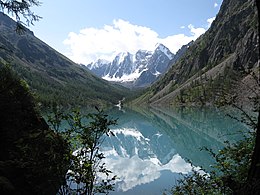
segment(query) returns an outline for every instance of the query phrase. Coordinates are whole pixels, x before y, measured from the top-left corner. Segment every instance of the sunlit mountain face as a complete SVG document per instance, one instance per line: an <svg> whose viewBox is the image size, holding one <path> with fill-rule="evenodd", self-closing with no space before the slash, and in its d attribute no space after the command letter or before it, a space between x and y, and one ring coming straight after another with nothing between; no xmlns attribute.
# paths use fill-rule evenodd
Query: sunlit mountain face
<svg viewBox="0 0 260 195"><path fill-rule="evenodd" d="M153 51L140 50L133 54L126 52L119 53L111 62L104 60L100 59L95 62L91 63L86 66L91 72L100 77L111 82L115 82L130 88L135 87L146 87L150 85L155 81L169 69L171 65L175 62L184 54L186 50L192 43L185 45L174 55L167 47L162 44L158 44L155 50Z"/></svg>

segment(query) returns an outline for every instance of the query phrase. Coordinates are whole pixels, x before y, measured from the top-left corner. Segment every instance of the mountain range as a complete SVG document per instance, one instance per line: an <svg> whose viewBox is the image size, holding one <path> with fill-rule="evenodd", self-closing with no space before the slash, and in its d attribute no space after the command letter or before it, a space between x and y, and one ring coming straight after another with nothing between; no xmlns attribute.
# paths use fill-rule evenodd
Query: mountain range
<svg viewBox="0 0 260 195"><path fill-rule="evenodd" d="M132 88L135 87L145 87L149 86L168 70L172 64L173 64L184 54L186 50L192 43L185 45L174 55L167 47L162 44L158 44L154 51L139 50L134 54L127 52L120 53L116 56L112 62L100 59L95 62L91 63L86 66L90 71L101 78L109 81L118 83L124 86Z"/></svg>
<svg viewBox="0 0 260 195"><path fill-rule="evenodd" d="M130 88L137 88L148 87L141 96L132 101L132 105L144 105L149 104L155 106L196 104L197 105L214 104L227 92L236 96L238 101L243 102L254 93L251 89L257 87L253 77L260 74L257 63L259 59L258 45L259 45L257 29L258 23L257 11L254 1L244 0L237 1L233 0L224 0L218 14L208 30L195 41L184 46L174 55L163 44L158 44L154 52L141 50L132 55L128 52L118 54L111 62L100 60L84 66L75 63L56 51L34 36L33 32L27 29L21 35L15 32L16 24L13 20L0 12L0 65L9 64L28 84L31 89L37 96L38 102L47 106L54 102L69 105L111 105L116 103L120 100L136 93L120 85Z"/></svg>
<svg viewBox="0 0 260 195"><path fill-rule="evenodd" d="M67 105L101 106L115 104L121 99L131 93L130 91L119 85L112 84L95 76L86 69L75 63L53 49L41 40L34 36L33 32L27 29L20 33L16 33L16 22L2 13L0 13L0 67L8 63L12 68L20 77L26 81L30 88L36 95L37 101L44 106L50 106L53 102L60 104Z"/></svg>

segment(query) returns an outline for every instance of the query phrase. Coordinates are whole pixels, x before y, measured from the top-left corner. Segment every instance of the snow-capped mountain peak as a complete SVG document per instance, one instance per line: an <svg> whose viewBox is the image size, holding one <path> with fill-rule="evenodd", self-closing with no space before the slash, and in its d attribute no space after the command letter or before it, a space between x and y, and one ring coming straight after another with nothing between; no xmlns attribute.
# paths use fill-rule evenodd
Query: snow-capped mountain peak
<svg viewBox="0 0 260 195"><path fill-rule="evenodd" d="M115 58L115 61L116 59L118 64L119 64L123 63L125 59L129 56L130 56L132 55L128 52L122 52L118 54Z"/></svg>
<svg viewBox="0 0 260 195"><path fill-rule="evenodd" d="M148 86L156 80L158 79L159 75L164 74L172 63L171 63L175 56L167 47L162 44L157 44L155 51L139 50L134 54L130 54L129 52L122 52L117 55L112 62L110 62L103 60L99 60L95 62L88 65L87 66L88 69L98 76L104 79L109 81L118 82L123 85L129 87L143 87Z"/></svg>
<svg viewBox="0 0 260 195"><path fill-rule="evenodd" d="M173 59L174 55L167 47L162 44L158 44L155 46L157 46L155 50L155 52L158 52L159 51L165 54L170 60Z"/></svg>

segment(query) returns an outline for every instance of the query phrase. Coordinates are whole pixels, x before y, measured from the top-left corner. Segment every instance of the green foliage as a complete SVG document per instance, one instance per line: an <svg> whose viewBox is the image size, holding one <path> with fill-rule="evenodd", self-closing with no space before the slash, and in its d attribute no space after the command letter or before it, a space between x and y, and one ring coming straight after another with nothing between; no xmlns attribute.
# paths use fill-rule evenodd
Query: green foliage
<svg viewBox="0 0 260 195"><path fill-rule="evenodd" d="M37 0L25 0L21 1L11 0L1 0L0 3L1 11L7 11L7 13L15 16L18 22L18 29L23 29L23 25L22 27L23 22L21 21L21 17L25 19L27 25L33 24L34 21L38 21L41 17L35 14L31 11L31 7L34 6L39 6L41 3Z"/></svg>
<svg viewBox="0 0 260 195"><path fill-rule="evenodd" d="M189 194L190 195L198 195L196 194L203 195L217 195L228 194L232 194L230 190L224 187L223 182L213 174L210 175L205 173L203 170L196 170L193 166L192 173L189 175L183 175L183 179L179 180L178 185L169 191L164 193L164 195L170 194L175 195L185 195Z"/></svg>
<svg viewBox="0 0 260 195"><path fill-rule="evenodd" d="M222 180L226 182L226 185L230 188L234 190L246 184L246 181L248 172L251 162L252 153L254 148L255 138L254 134L249 136L250 137L246 137L242 140L232 144L228 142L226 143L226 147L219 152L218 154L214 155L216 162L216 167L215 165L216 170L220 171Z"/></svg>
<svg viewBox="0 0 260 195"><path fill-rule="evenodd" d="M25 81L20 80L16 74L11 70L10 66L1 65L0 72L0 128L0 179L0 194L14 193L18 192L22 194L55 194L62 182L61 181L66 173L68 161L62 157L68 152L67 144L61 136L49 129L48 125L45 122L39 115L35 109L35 104ZM13 186L5 190L5 186Z"/></svg>
<svg viewBox="0 0 260 195"><path fill-rule="evenodd" d="M49 117L49 123L52 124L53 128L61 133L70 146L70 153L67 157L70 161L70 165L66 177L66 181L60 188L59 194L69 194L73 193L78 194L86 194L90 195L98 193L103 193L107 194L113 187L116 176L110 177L111 171L106 169L105 164L101 162L103 158L105 158L102 152L100 152L100 147L105 135L113 135L109 128L110 125L116 125L116 120L108 119L108 116L101 111L91 114L82 114L79 110L75 110L70 114L63 114L58 110L56 109L53 117ZM69 126L65 130L61 130L61 124Z"/></svg>
<svg viewBox="0 0 260 195"><path fill-rule="evenodd" d="M44 189L49 193L56 193L59 186L61 185L67 170L69 161L63 157L66 156L68 152L68 147L66 143L61 136L48 129L44 130L39 129L31 131L27 136L22 137L15 143L16 145L17 151L12 152L12 155L16 156L16 157L12 164L13 169L17 170L17 174L22 173L18 170L22 168L27 173L22 176L26 186L19 186L23 189L29 190L26 192L41 193ZM33 185L33 190L28 188L32 186ZM21 178L21 175L17 176Z"/></svg>
<svg viewBox="0 0 260 195"><path fill-rule="evenodd" d="M212 166L214 170L206 174L206 173L200 170L193 168L192 173L188 175L184 175L182 179L178 181L177 185L165 194L181 195L192 194L190 195L201 194L213 194L217 195L224 194L232 194L242 187L246 185L246 181L251 160L252 153L254 146L255 135L249 132L249 135L244 137L244 138L236 143L232 143L226 142L226 146L221 150L217 154L206 148L202 148L208 151L212 156L215 159L216 163Z"/></svg>

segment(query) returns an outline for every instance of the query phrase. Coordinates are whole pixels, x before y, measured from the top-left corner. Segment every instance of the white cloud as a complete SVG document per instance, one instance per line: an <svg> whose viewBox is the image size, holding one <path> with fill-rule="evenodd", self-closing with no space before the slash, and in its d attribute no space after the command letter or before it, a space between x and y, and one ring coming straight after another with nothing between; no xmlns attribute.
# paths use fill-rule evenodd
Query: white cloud
<svg viewBox="0 0 260 195"><path fill-rule="evenodd" d="M108 169L113 171L113 174L117 175L118 179L116 180L118 190L124 192L134 188L135 187L143 184L147 184L155 180L160 178L162 171L169 171L173 173L179 173L186 174L191 172L192 168L191 164L186 162L179 154L175 154L172 158L167 164L163 165L160 162L158 158L152 158L142 159L137 155L130 157L122 157L118 155L114 148L111 150L103 151L106 157L103 161L106 165ZM199 167L195 167L195 168L199 170Z"/></svg>
<svg viewBox="0 0 260 195"><path fill-rule="evenodd" d="M218 5L217 3L214 3L214 6L215 8L219 6Z"/></svg>
<svg viewBox="0 0 260 195"><path fill-rule="evenodd" d="M67 38L63 43L68 46L68 52L64 54L74 61L80 63L87 64L101 58L102 59L110 60L114 58L119 52L126 52L135 53L138 49L150 50L154 50L154 48L157 43L161 43L168 47L173 53L177 52L180 47L185 44L197 38L207 30L203 28L195 28L191 23L188 27L190 31L190 35L180 34L172 35L164 38L160 38L157 32L147 27L135 25L130 23L130 22L119 19L118 20L114 20L112 25L106 25L102 28L86 28L79 31L80 33L70 32Z"/></svg>
<svg viewBox="0 0 260 195"><path fill-rule="evenodd" d="M214 17L207 19L208 25L208 29L210 27L212 23L215 19L215 17Z"/></svg>
<svg viewBox="0 0 260 195"><path fill-rule="evenodd" d="M184 26L179 27L182 29L183 29L186 27Z"/></svg>
<svg viewBox="0 0 260 195"><path fill-rule="evenodd" d="M187 28L189 28L191 33L194 38L195 39L196 39L201 35L204 33L205 33L206 29L204 28L196 28L191 24L187 26L189 27Z"/></svg>

